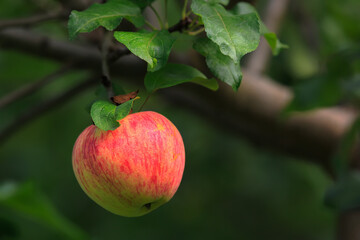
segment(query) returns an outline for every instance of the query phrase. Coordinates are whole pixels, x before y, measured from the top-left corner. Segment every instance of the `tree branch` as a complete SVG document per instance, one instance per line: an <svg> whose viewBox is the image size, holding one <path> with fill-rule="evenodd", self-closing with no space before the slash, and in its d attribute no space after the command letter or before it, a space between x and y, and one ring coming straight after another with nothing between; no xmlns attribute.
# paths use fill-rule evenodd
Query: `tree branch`
<svg viewBox="0 0 360 240"><path fill-rule="evenodd" d="M11 27L29 26L40 23L45 21L57 19L66 19L69 15L67 11L52 11L54 12L50 12L33 16L25 18L6 20L4 20L0 21L0 30Z"/></svg>
<svg viewBox="0 0 360 240"><path fill-rule="evenodd" d="M78 84L72 88L59 95L52 98L29 109L23 113L18 116L11 124L3 129L0 133L0 145L6 141L10 136L30 122L45 113L51 110L55 110L58 107L67 102L80 93L83 92L98 83L98 78L92 78Z"/></svg>
<svg viewBox="0 0 360 240"><path fill-rule="evenodd" d="M193 109L199 114L215 124L247 138L251 141L262 146L307 159L318 163L328 169L330 164L330 159L343 135L354 120L357 113L341 108L322 109L315 111L297 114L287 119L279 119L279 114L293 96L292 92L287 88L276 83L265 77L244 70L244 77L239 92L235 94L230 87L221 84L220 91L212 92L206 89L192 87L183 92L181 87L173 88L160 92L177 104L185 106L189 109ZM80 67L93 70L101 65L101 56L96 48L76 45L72 43L57 41L47 38L45 48L42 52L42 37L28 31L8 30L0 32L0 43L9 47L40 56L44 56L59 61L67 61L71 59L78 61ZM112 74L131 79L133 84L136 80L140 85L146 70L145 64L137 58L132 56L126 56L116 62L111 70ZM188 54L187 62L191 63L196 57ZM360 156L355 156L353 161L360 162ZM178 91L170 94L165 95L167 91Z"/></svg>
<svg viewBox="0 0 360 240"><path fill-rule="evenodd" d="M66 64L64 66L47 76L46 76L38 81L22 87L8 94L0 99L0 109L32 93L50 83L59 77L63 75L69 71L73 66L72 64Z"/></svg>

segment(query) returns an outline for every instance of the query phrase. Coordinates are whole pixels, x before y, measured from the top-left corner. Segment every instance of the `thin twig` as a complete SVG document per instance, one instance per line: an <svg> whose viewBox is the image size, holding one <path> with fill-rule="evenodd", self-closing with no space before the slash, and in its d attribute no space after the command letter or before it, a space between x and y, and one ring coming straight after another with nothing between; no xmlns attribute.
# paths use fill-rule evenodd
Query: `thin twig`
<svg viewBox="0 0 360 240"><path fill-rule="evenodd" d="M108 98L111 99L114 95L110 78L110 75L108 63L108 57L109 47L112 39L112 35L111 32L106 32L104 35L103 43L101 48L102 62L102 80L101 82L106 89L107 90Z"/></svg>
<svg viewBox="0 0 360 240"><path fill-rule="evenodd" d="M78 84L72 88L66 91L59 95L45 101L37 105L20 115L0 132L0 145L6 141L10 136L23 127L28 123L33 120L50 110L54 110L59 106L67 102L80 93L95 85L98 81L98 78L92 78Z"/></svg>
<svg viewBox="0 0 360 240"><path fill-rule="evenodd" d="M170 33L178 31L181 32L187 29L190 24L191 24L192 20L190 18L186 17L187 18L182 19L177 23L168 29L168 30Z"/></svg>
<svg viewBox="0 0 360 240"><path fill-rule="evenodd" d="M200 29L193 31L186 32L188 33L186 34L192 35L193 36L203 32L204 30L205 32L205 28L200 28Z"/></svg>
<svg viewBox="0 0 360 240"><path fill-rule="evenodd" d="M4 20L0 21L0 29L9 28L9 27L28 26L33 25L39 23L50 20L57 19L65 19L68 15L66 11L53 11L55 12L50 12L25 18L16 19Z"/></svg>
<svg viewBox="0 0 360 240"><path fill-rule="evenodd" d="M138 112L140 112L148 101L150 97L151 97L154 92L153 92L149 93L149 94L146 98L141 106L139 107Z"/></svg>
<svg viewBox="0 0 360 240"><path fill-rule="evenodd" d="M162 21L160 16L156 9L151 5L149 6L156 16L162 30L163 28L164 30L164 26L163 21Z"/></svg>
<svg viewBox="0 0 360 240"><path fill-rule="evenodd" d="M61 67L61 68L39 80L35 82L22 87L6 95L0 99L0 109L24 97L29 95L39 89L45 86L53 81L57 79L61 76L67 73L72 68L74 64L69 63Z"/></svg>

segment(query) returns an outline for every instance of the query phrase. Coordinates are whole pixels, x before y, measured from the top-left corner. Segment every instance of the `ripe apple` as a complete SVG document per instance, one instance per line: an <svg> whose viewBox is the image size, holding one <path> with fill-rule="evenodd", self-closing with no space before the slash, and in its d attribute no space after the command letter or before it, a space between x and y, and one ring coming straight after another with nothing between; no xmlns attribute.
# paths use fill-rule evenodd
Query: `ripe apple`
<svg viewBox="0 0 360 240"><path fill-rule="evenodd" d="M170 200L178 189L183 173L185 161L185 152L182 138L176 127L163 115L149 111L131 114L120 120L120 127L112 131L105 131L98 128L94 125L87 127L79 136L73 148L72 161L74 173L81 187L89 197L101 206L111 212L122 216L133 217L147 214Z"/></svg>

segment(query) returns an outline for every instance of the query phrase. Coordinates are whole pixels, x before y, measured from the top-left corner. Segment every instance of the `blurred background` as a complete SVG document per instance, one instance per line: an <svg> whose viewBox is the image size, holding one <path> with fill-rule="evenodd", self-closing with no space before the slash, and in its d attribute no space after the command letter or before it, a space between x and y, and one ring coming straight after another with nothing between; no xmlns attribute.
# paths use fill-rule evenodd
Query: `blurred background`
<svg viewBox="0 0 360 240"><path fill-rule="evenodd" d="M354 174L350 178L351 186L347 192L336 179L348 179L337 174L347 167L346 161L357 132L343 133L347 140L341 138L326 161L334 161L336 164L319 164L323 159L310 160L300 154L294 154L260 144L230 128L226 128L219 122L209 120L209 115L204 115L168 99L169 93L157 94L147 103L145 110L157 111L171 120L183 135L186 151L186 166L182 182L178 191L171 201L154 212L140 218L124 218L109 213L90 200L81 189L74 176L71 163L72 148L77 136L92 122L88 113L89 105L102 93L100 84L87 84L85 90L72 92L47 109L45 104L90 76L89 70L78 69L64 72L36 92L0 108L0 239L269 239L316 240L337 239L340 211L358 208L360 194L356 190L360 185L358 175ZM360 5L358 0L294 1L259 0L249 2L254 5L266 23L268 19L280 19L269 30L277 31L279 39L290 47L278 55L270 58L257 70L295 93L293 100L286 105L279 115L285 115L334 105L356 113L360 98ZM44 78L63 68L63 63L39 54L31 54L28 47L13 47L1 32L1 22L6 19L13 19L32 16L61 6L71 6L71 1L39 0L1 0L0 5L0 99L17 89ZM27 27L27 30L63 41L67 41L66 18L62 20L51 20ZM145 65L139 65L137 75L125 73L113 77L113 81L127 92L140 89L140 97L143 93L142 81L145 71ZM170 26L180 19L183 1L170 1ZM188 37L182 36L175 46L179 60L192 47ZM244 59L243 65L251 69L252 55ZM154 5L161 8L162 2L157 0ZM270 51L266 45L258 51ZM81 37L78 41L92 42ZM354 236L347 239L359 239ZM304 152L309 151L304 145Z"/></svg>

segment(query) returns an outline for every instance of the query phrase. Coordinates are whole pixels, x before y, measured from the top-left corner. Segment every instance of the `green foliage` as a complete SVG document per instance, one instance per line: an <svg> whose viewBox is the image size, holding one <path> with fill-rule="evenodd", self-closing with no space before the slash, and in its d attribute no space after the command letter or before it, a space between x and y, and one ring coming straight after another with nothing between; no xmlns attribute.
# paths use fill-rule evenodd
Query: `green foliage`
<svg viewBox="0 0 360 240"><path fill-rule="evenodd" d="M360 206L360 172L356 171L351 171L346 175L342 176L332 187L327 190L325 197L325 204L330 207L334 208L340 211L344 211L359 208Z"/></svg>
<svg viewBox="0 0 360 240"><path fill-rule="evenodd" d="M206 2L210 2L208 3L214 4L219 3L226 6L227 5L228 5L230 0L209 0Z"/></svg>
<svg viewBox="0 0 360 240"><path fill-rule="evenodd" d="M280 53L281 49L285 49L288 48L288 45L281 43L277 37L275 33L269 32L267 32L263 34L264 37L267 41L272 51L273 55L278 55Z"/></svg>
<svg viewBox="0 0 360 240"><path fill-rule="evenodd" d="M67 236L68 239L72 239L76 240L83 239L88 239L88 237L84 232L61 215L54 207L45 195L42 193L31 183L18 184L13 182L4 182L0 187L0 205L2 205L12 209L17 212L23 214L56 230Z"/></svg>
<svg viewBox="0 0 360 240"><path fill-rule="evenodd" d="M19 234L18 229L15 223L5 218L0 217L0 239L15 239L19 238Z"/></svg>
<svg viewBox="0 0 360 240"><path fill-rule="evenodd" d="M122 43L135 55L146 61L148 64L148 71L156 71L163 67L167 62L169 55L175 39L168 31L162 30L164 31L142 32L115 32L114 35L117 40Z"/></svg>
<svg viewBox="0 0 360 240"><path fill-rule="evenodd" d="M124 17L131 22L136 26L139 27L144 24L144 20L139 7L133 3L127 0L111 0L106 3L102 4L98 4L96 3L90 6L87 10L80 12L75 10L71 13L68 24L69 35L70 39L74 39L78 33L90 32L101 26L105 27L108 31L114 30L121 22Z"/></svg>
<svg viewBox="0 0 360 240"><path fill-rule="evenodd" d="M148 72L146 76L144 81L145 87L148 92L153 92L157 90L157 89L171 87L183 83L190 82L198 84L208 88L212 90L218 90L218 84L215 79L207 79L205 75L198 70L189 66L181 64L167 64L166 66L158 71L154 72Z"/></svg>
<svg viewBox="0 0 360 240"><path fill-rule="evenodd" d="M255 7L248 3L244 2L240 2L230 11L236 15L243 15L247 14L254 13L257 15L259 23L259 28L260 34L264 36L264 37L268 43L272 51L273 55L278 55L281 49L286 48L288 48L288 46L280 42L275 33L269 31L268 29L260 18L260 17Z"/></svg>
<svg viewBox="0 0 360 240"><path fill-rule="evenodd" d="M331 161L334 172L336 176L340 178L349 173L349 159L351 159L351 155L352 155L355 147L354 145L360 141L360 116L359 118L355 120L351 127L343 137L342 140L339 145L338 149L336 153L332 158L332 161Z"/></svg>
<svg viewBox="0 0 360 240"><path fill-rule="evenodd" d="M274 33L270 33L260 19L258 14L254 7L246 3L239 3L230 11L226 10L223 6L228 4L229 0L193 0L191 6L192 11L201 18L193 19L195 24L190 24L189 29L180 29L178 31L190 34L196 34L200 32L203 24L209 40L200 40L207 46L200 46L199 42L194 44L194 48L206 57L207 65L215 76L231 86L235 91L239 88L242 76L240 68L240 59L246 54L255 50L259 43L260 33L264 35L271 47L274 54L278 54L279 50L285 46L279 41ZM141 10L152 3L154 0L138 0L131 2L127 0L112 0L102 4L94 4L88 9L81 12L73 11L70 17L68 28L71 40L80 32L89 32L100 26L104 26L108 30L114 30L120 23L122 18L126 18L138 27L144 25L144 20L141 14ZM173 45L176 39L166 30L155 30L148 32L142 29L137 32L127 32L123 31L115 32L114 36L119 42L123 44L134 54L148 63L147 71L152 72L157 71L166 65L170 53ZM169 84L172 86L177 84Z"/></svg>
<svg viewBox="0 0 360 240"><path fill-rule="evenodd" d="M134 100L136 100L140 98L136 97L118 106L115 105L107 101L102 101L104 100L97 101L92 105L91 109L90 114L95 125L99 128L105 131L112 130L114 130L120 126L119 122L118 121L127 116L130 112L132 108Z"/></svg>
<svg viewBox="0 0 360 240"><path fill-rule="evenodd" d="M225 10L224 7L219 4L210 4L203 0L193 0L191 7L193 12L201 17L208 37L219 46L221 52L225 55L229 56L233 61L238 62L240 61L241 57L250 52L255 50L259 43L260 38L258 17L255 13L251 13L243 15L235 15Z"/></svg>
<svg viewBox="0 0 360 240"><path fill-rule="evenodd" d="M120 126L120 125L116 120L115 115L116 109L116 105L113 104L107 101L99 100L101 101L97 101L92 105L91 109L90 114L95 125L99 128L105 131L111 130L115 130L116 128Z"/></svg>
<svg viewBox="0 0 360 240"><path fill-rule="evenodd" d="M213 42L207 38L201 38L196 40L193 47L196 50L206 58L207 65L213 74L222 81L230 85L236 91L239 87L242 79L242 75L239 62L235 62L228 56L222 54L218 46Z"/></svg>
<svg viewBox="0 0 360 240"><path fill-rule="evenodd" d="M289 113L295 111L301 111L310 110L321 107L325 107L330 106L338 102L342 95L342 91L341 87L339 83L336 79L332 78L328 78L325 76L319 76L308 79L309 80L304 80L294 87L294 97L292 100L284 110L284 113Z"/></svg>

